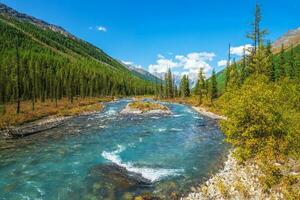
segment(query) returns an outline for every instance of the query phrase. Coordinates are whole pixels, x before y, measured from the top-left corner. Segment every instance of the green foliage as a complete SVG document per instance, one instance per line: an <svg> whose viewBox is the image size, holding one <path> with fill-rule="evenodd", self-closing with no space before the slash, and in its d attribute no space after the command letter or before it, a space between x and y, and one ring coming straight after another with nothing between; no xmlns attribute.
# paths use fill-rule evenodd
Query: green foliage
<svg viewBox="0 0 300 200"><path fill-rule="evenodd" d="M133 74L120 63L107 55L99 49L88 43L78 39L69 37L49 29L43 29L30 23L18 21L11 18L0 17L0 68L1 72L0 77L0 104L4 104L21 100L32 100L32 108L34 109L35 102L38 100L44 101L50 99L56 102L63 97L68 97L71 102L75 96L87 97L102 96L154 94L154 86L152 82L143 79Z"/></svg>
<svg viewBox="0 0 300 200"><path fill-rule="evenodd" d="M180 85L181 95L184 99L184 97L188 97L190 96L190 92L189 79L187 75L183 75L183 77L182 77Z"/></svg>
<svg viewBox="0 0 300 200"><path fill-rule="evenodd" d="M207 96L207 84L205 80L205 76L203 70L203 68L200 68L198 76L198 80L197 84L198 84L197 88L198 90L196 92L199 97L199 103L200 105L204 102L203 101L204 98L206 94Z"/></svg>
<svg viewBox="0 0 300 200"><path fill-rule="evenodd" d="M224 132L227 136L227 141L238 147L237 153L239 158L243 160L259 156L265 156L264 153L267 152L268 158L276 158L282 154L288 155L299 156L300 148L299 125L298 121L300 116L299 102L300 96L299 84L288 80L285 80L279 83L271 83L266 76L256 75L250 76L240 90L232 90L226 93L218 100L224 113L229 119L222 122L221 126Z"/></svg>
<svg viewBox="0 0 300 200"><path fill-rule="evenodd" d="M211 79L210 80L210 85L209 90L211 101L217 98L218 96L218 92L217 81L216 77L215 70L213 70Z"/></svg>

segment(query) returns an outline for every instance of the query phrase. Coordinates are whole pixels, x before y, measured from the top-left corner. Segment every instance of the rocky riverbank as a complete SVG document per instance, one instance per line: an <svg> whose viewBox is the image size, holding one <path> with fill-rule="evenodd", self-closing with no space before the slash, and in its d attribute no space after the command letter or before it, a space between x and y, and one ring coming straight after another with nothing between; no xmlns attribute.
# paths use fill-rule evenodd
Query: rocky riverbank
<svg viewBox="0 0 300 200"><path fill-rule="evenodd" d="M249 161L243 164L239 164L233 155L233 151L231 151L228 156L223 168L218 173L214 175L210 178L204 183L198 186L192 187L190 193L184 197L181 198L181 200L210 200L214 199L219 200L224 200L231 199L235 200L248 199L260 199L269 200L274 199L279 200L284 199L283 194L272 191L269 193L264 192L259 178L264 175L259 168L255 163ZM210 112L203 108L199 107L192 107L201 114L216 120L226 120L227 118L223 116Z"/></svg>
<svg viewBox="0 0 300 200"><path fill-rule="evenodd" d="M246 199L262 199L266 200L277 199L284 199L282 194L272 191L269 193L263 192L263 187L259 181L259 177L263 176L262 172L256 164L247 161L244 165L239 164L233 156L232 151L228 156L227 160L224 164L224 168L216 174L203 184L199 186L191 188L191 192L185 197L181 198L181 200L198 200L213 199L224 200L231 199L235 200Z"/></svg>
<svg viewBox="0 0 300 200"><path fill-rule="evenodd" d="M218 120L225 120L228 119L224 116L216 114L206 110L205 108L201 107L197 107L193 106L192 108L194 109L201 114L210 118Z"/></svg>

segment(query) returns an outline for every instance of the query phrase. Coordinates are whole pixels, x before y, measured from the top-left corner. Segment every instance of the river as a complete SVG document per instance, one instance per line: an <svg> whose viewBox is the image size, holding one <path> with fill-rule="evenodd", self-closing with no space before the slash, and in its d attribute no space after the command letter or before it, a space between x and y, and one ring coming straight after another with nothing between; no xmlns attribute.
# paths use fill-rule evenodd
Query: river
<svg viewBox="0 0 300 200"><path fill-rule="evenodd" d="M174 198L189 190L191 186L200 183L218 170L227 154L228 146L224 143L224 138L215 121L201 115L188 106L179 104L163 103L171 109L174 114L163 116L126 116L118 113L132 100L127 99L105 104L104 111L87 116L81 116L67 120L63 126L19 140L5 141L5 145L12 147L0 151L0 199L73 199L128 199L132 196L148 193L165 199Z"/></svg>

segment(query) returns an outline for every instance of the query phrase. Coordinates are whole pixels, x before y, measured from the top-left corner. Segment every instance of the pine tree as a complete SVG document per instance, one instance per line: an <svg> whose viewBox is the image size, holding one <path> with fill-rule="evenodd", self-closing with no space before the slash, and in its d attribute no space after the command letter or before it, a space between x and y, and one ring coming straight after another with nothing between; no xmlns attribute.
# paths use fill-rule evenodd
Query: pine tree
<svg viewBox="0 0 300 200"><path fill-rule="evenodd" d="M236 88L238 87L240 82L239 80L240 80L237 67L237 64L234 58L233 60L233 64L231 66L230 72L230 76L229 80L228 87L232 88Z"/></svg>
<svg viewBox="0 0 300 200"><path fill-rule="evenodd" d="M277 73L276 80L280 80L278 79L285 77L285 67L286 63L284 55L285 53L284 46L282 43L281 51L279 55L279 62L277 68Z"/></svg>
<svg viewBox="0 0 300 200"><path fill-rule="evenodd" d="M168 89L167 87L168 91L168 98L173 98L174 94L173 93L173 81L171 69L169 69L167 75Z"/></svg>
<svg viewBox="0 0 300 200"><path fill-rule="evenodd" d="M230 73L231 57L231 46L229 43L228 56L227 65L225 71L225 89L226 91L229 81L230 77Z"/></svg>
<svg viewBox="0 0 300 200"><path fill-rule="evenodd" d="M180 86L181 94L182 98L188 97L190 96L190 92L189 79L187 75L183 75L182 80L181 78Z"/></svg>
<svg viewBox="0 0 300 200"><path fill-rule="evenodd" d="M276 77L276 73L274 61L274 57L272 52L271 49L272 48L271 43L272 42L268 41L266 53L267 55L266 54L267 60L267 76L269 77L270 81L275 81Z"/></svg>
<svg viewBox="0 0 300 200"><path fill-rule="evenodd" d="M290 49L288 64L289 64L288 69L289 74L288 74L291 79L294 79L295 77L296 70L295 67L296 62L295 61L295 57L293 45L292 45Z"/></svg>
<svg viewBox="0 0 300 200"><path fill-rule="evenodd" d="M210 97L211 101L212 101L218 97L218 94L217 81L215 70L213 68L212 75L210 81Z"/></svg>
<svg viewBox="0 0 300 200"><path fill-rule="evenodd" d="M240 80L240 84L243 84L245 80L248 75L246 69L247 71L246 64L247 66L246 61L246 48L244 45L243 52L241 67L240 72L241 70Z"/></svg>
<svg viewBox="0 0 300 200"><path fill-rule="evenodd" d="M203 68L200 68L198 76L199 92L198 97L199 95L199 104L200 106L203 102L203 100L205 93L206 86L205 85L205 76L203 70Z"/></svg>

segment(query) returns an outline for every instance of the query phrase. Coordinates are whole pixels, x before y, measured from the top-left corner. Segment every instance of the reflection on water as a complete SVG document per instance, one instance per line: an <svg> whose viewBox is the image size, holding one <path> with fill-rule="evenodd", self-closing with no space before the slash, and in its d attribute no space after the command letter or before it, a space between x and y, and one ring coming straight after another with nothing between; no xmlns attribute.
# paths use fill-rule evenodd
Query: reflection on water
<svg viewBox="0 0 300 200"><path fill-rule="evenodd" d="M70 119L61 127L33 136L15 141L1 142L0 163L0 198L5 199L117 199L148 193L164 198L184 192L194 185L208 176L218 168L226 151L226 146L223 142L223 136L220 132L215 122L194 112L190 107L177 104L166 104L174 114L170 116L152 116L148 117L119 115L119 111L127 104L129 100L124 100L114 103L107 103L104 112L86 116Z"/></svg>

